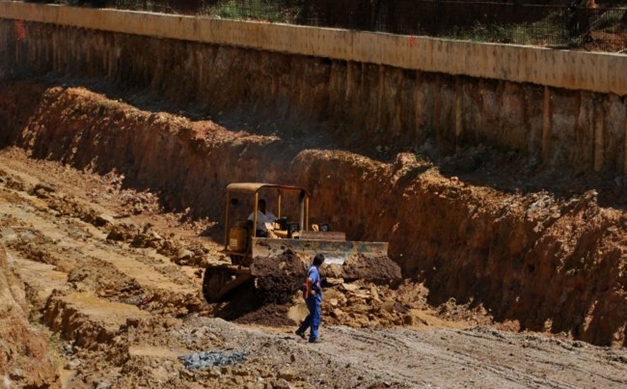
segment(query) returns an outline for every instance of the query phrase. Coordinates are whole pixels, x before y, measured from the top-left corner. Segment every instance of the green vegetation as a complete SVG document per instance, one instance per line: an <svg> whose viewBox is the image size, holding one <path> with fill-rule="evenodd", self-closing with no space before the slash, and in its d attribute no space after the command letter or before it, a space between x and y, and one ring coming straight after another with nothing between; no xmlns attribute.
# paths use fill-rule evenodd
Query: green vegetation
<svg viewBox="0 0 627 389"><path fill-rule="evenodd" d="M554 13L549 15L544 19L534 23L526 23L507 25L477 23L468 29L455 31L442 37L446 38L464 40L468 40L478 42L488 42L527 45L549 46L550 45L561 45L568 42L568 37L567 32L564 27L564 17L558 13Z"/></svg>
<svg viewBox="0 0 627 389"><path fill-rule="evenodd" d="M237 20L253 20L286 23L294 23L301 7L291 6L281 1L263 0L252 0L245 3L235 0L227 0L216 5L207 7L205 11L206 15L210 17L216 17Z"/></svg>
<svg viewBox="0 0 627 389"><path fill-rule="evenodd" d="M613 33L618 32L626 27L622 24L623 19L627 20L625 14L626 11L621 12L618 10L614 10L612 11L604 12L598 19L593 22L593 29L595 30Z"/></svg>
<svg viewBox="0 0 627 389"><path fill-rule="evenodd" d="M564 7L547 8L547 16L538 21L513 24L507 24L483 20L477 20L472 26L453 28L439 37L451 39L511 44L562 47L577 47L591 41L590 31L595 31L595 39L604 39L598 34L617 34L624 33L627 20L627 0L618 0L601 9L587 9L580 7L576 9ZM205 17L236 20L252 20L276 23L297 24L315 23L321 26L328 24L341 28L341 18L335 20L331 14L307 0L220 0L216 2L199 2L190 4L214 4L195 10L195 14ZM40 2L74 5L108 6L121 9L142 10L167 13L186 12L194 13L193 9L177 11L177 5L184 4L165 0L30 0ZM382 9L373 6L371 1L371 5L360 3L362 7L370 7L369 12L383 12L379 17L388 18L379 24L383 31L393 31L404 34L395 15L386 15ZM419 18L415 21L404 21L415 35L420 29L418 24L411 27L411 23L419 23ZM470 2L467 7L473 7Z"/></svg>

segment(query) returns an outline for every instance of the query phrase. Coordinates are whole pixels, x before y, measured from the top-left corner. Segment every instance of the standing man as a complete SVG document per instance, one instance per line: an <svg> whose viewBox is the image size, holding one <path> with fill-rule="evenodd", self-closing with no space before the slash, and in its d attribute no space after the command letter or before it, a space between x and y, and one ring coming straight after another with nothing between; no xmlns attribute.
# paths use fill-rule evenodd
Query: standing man
<svg viewBox="0 0 627 389"><path fill-rule="evenodd" d="M325 257L321 254L317 254L314 258L311 266L309 267L307 277L305 284L304 296L309 312L309 313L295 333L302 338L306 338L305 332L310 327L309 343L316 343L320 341L318 331L321 321L321 308L322 298L321 279L319 271L320 266L324 263Z"/></svg>
<svg viewBox="0 0 627 389"><path fill-rule="evenodd" d="M257 221L256 232L255 236L260 237L267 237L268 233L267 228L265 223L274 223L278 218L271 212L266 210L266 201L263 199L259 199L258 202ZM252 223L254 219L254 211L248 216L248 221Z"/></svg>

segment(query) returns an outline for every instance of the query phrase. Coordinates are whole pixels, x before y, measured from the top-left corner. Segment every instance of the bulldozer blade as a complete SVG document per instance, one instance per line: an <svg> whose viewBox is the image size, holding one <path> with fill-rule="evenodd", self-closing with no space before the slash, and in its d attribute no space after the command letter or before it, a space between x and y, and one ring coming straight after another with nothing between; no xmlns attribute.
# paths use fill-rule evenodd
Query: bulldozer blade
<svg viewBox="0 0 627 389"><path fill-rule="evenodd" d="M359 254L368 258L375 258L387 256L388 242L339 241L335 240L324 241L318 240L286 239L281 239L263 238L261 239L253 238L252 257L272 257L280 254L289 249L300 257L307 258L307 264L317 254L323 254L325 257L325 264L334 264L343 265L349 257Z"/></svg>
<svg viewBox="0 0 627 389"><path fill-rule="evenodd" d="M342 278L346 280L353 280L360 279L383 282L401 279L400 267L387 256L388 242L376 242L324 240L290 239L260 238L252 238L252 250L253 264L260 263L262 258L285 258L285 253L292 253L300 259L302 269L306 269L316 254L324 254L325 262L322 269L326 277ZM266 272L268 267L252 266L252 276L262 276L262 267ZM277 263L275 270L279 271L285 264Z"/></svg>

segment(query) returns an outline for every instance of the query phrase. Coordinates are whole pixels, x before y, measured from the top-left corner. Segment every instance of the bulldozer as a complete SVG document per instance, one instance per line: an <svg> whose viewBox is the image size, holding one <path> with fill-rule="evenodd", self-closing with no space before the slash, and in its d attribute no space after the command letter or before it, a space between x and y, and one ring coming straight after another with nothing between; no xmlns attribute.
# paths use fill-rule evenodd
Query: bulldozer
<svg viewBox="0 0 627 389"><path fill-rule="evenodd" d="M255 182L239 182L226 185L224 236L224 245L221 251L228 263L212 264L207 266L204 273L202 290L205 300L210 303L226 302L238 294L253 290L256 296L279 303L291 298L304 281L307 267L316 254L322 254L326 257L322 270L325 278L341 279L343 283L360 279L377 283L393 283L401 279L400 267L387 256L388 242L368 242L347 240L344 232L333 231L329 223L321 222L310 224L309 211L311 195L307 189L297 186ZM266 233L257 230L260 199L268 199L276 219L273 223L265 223Z"/></svg>

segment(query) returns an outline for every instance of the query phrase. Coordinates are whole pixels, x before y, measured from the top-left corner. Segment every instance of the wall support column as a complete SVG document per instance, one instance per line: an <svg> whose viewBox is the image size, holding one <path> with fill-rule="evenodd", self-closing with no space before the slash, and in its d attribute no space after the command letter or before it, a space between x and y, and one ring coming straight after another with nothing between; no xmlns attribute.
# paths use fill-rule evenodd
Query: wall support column
<svg viewBox="0 0 627 389"><path fill-rule="evenodd" d="M461 81L458 77L456 80L455 101L455 149L458 150L458 146L460 143L460 138L462 134L463 130L462 112L463 110L463 86Z"/></svg>
<svg viewBox="0 0 627 389"><path fill-rule="evenodd" d="M385 84L385 69L383 65L379 65L378 78L377 102L377 120L376 127L375 131L380 131L382 123L381 117L383 108L383 100Z"/></svg>
<svg viewBox="0 0 627 389"><path fill-rule="evenodd" d="M593 168L595 172L601 171L604 161L604 118L603 111L602 102L594 99L593 115L594 145L594 164Z"/></svg>
<svg viewBox="0 0 627 389"><path fill-rule="evenodd" d="M626 116L625 114L624 133L624 144L623 163L623 168L622 175L627 174L627 98L625 98L624 101Z"/></svg>
<svg viewBox="0 0 627 389"><path fill-rule="evenodd" d="M422 90L421 92L422 84L422 75L420 71L416 71L416 81L414 89L414 119L415 123L414 134L414 148L417 150L423 141L422 131L423 117L423 112L424 110L423 105Z"/></svg>
<svg viewBox="0 0 627 389"><path fill-rule="evenodd" d="M543 113L543 118L542 141L542 151L543 161L547 162L549 158L550 149L551 133L551 107L550 103L551 97L550 89L547 85L544 88Z"/></svg>

